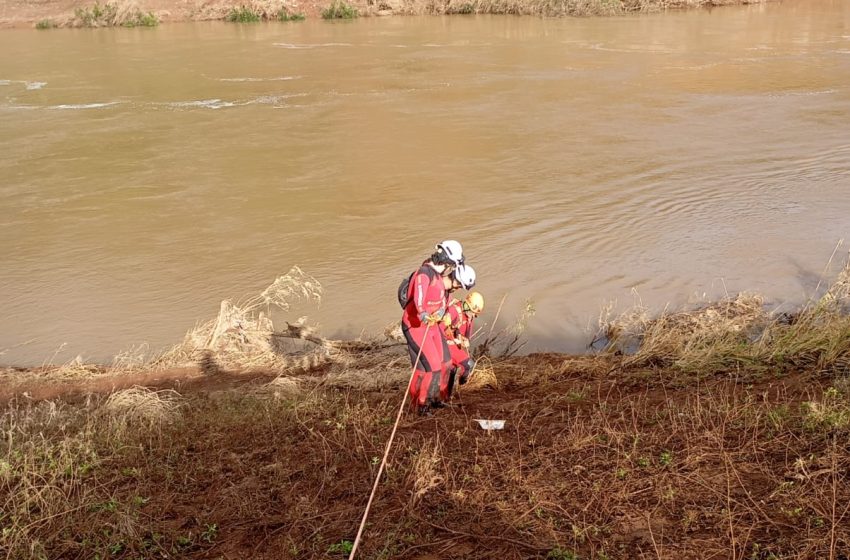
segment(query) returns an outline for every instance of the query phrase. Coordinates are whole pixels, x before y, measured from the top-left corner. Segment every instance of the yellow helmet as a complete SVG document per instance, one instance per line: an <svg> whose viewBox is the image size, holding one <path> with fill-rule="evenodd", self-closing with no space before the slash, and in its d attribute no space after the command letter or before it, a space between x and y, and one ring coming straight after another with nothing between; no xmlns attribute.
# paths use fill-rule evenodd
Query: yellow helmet
<svg viewBox="0 0 850 560"><path fill-rule="evenodd" d="M474 291L467 294L465 301L465 306L466 310L470 311L476 315L478 315L483 312L484 308L484 299L481 293Z"/></svg>

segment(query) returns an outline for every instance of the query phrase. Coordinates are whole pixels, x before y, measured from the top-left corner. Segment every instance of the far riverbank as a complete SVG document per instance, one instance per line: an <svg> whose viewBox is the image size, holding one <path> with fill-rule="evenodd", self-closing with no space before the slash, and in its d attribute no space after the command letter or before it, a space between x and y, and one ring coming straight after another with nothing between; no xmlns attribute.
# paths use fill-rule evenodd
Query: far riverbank
<svg viewBox="0 0 850 560"><path fill-rule="evenodd" d="M28 28L127 26L149 26L158 23L234 19L244 21L243 14L252 14L261 20L289 20L286 16L296 15L308 18L321 18L336 0L220 0L179 2L174 0L118 0L98 3L86 0L1 0L0 5L0 28ZM503 14L554 17L616 16L632 13L646 13L684 9L703 9L721 6L760 3L764 0L353 0L345 4L346 10L337 13L346 18L355 14L359 16L479 14Z"/></svg>

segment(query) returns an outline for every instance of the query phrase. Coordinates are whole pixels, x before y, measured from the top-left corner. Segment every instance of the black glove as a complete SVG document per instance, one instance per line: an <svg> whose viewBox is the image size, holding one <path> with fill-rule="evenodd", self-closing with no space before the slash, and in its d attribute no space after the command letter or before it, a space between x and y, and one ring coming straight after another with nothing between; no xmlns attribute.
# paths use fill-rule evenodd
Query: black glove
<svg viewBox="0 0 850 560"><path fill-rule="evenodd" d="M469 378L470 373L474 370L475 365L475 361L471 358L466 360L464 372L459 379L459 385L465 385Z"/></svg>

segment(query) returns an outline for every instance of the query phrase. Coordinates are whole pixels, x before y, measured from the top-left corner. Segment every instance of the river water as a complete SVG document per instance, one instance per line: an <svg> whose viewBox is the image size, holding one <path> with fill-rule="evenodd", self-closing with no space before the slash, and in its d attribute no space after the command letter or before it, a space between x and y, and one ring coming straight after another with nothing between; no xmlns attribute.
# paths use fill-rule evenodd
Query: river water
<svg viewBox="0 0 850 560"><path fill-rule="evenodd" d="M156 349L178 341L197 320L215 316L221 299L256 293L295 264L321 281L326 291L321 308L306 310L324 333L339 336L378 331L401 315L394 295L399 282L444 237L462 241L493 316L503 294L507 294L501 317L509 323L529 298L537 310L528 327L529 349L582 350L604 304L631 305L636 298L655 310L725 293L759 290L775 302L799 302L812 293L839 240L850 235L850 2L812 0L698 11L592 19L460 16L376 18L340 23L316 21L286 24L175 23L154 29L7 30L0 33L0 346L0 363L37 364L77 356L100 362L136 343Z"/></svg>

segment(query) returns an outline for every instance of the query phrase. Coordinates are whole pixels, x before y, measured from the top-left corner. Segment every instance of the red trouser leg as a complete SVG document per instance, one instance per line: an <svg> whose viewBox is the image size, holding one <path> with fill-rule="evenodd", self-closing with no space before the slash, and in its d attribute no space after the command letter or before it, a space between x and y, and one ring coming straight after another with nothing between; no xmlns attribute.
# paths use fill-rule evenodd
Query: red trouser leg
<svg viewBox="0 0 850 560"><path fill-rule="evenodd" d="M439 388L440 397L443 401L447 401L449 397L449 388L448 390L451 368L452 370L451 355L450 350L444 333L440 332L439 335L438 342L441 355L440 381Z"/></svg>
<svg viewBox="0 0 850 560"><path fill-rule="evenodd" d="M437 325L427 329L423 326L412 328L403 323L402 330L408 343L408 347L412 365L416 368L409 390L412 398L412 404L422 406L439 398L441 373L443 365L442 335Z"/></svg>
<svg viewBox="0 0 850 560"><path fill-rule="evenodd" d="M414 371L409 388L410 399L411 397L410 403L412 407L417 407L423 379L425 372L418 369Z"/></svg>
<svg viewBox="0 0 850 560"><path fill-rule="evenodd" d="M449 345L449 347L451 358L451 366L454 367L462 366L465 361L470 357L468 351L464 349L457 345Z"/></svg>
<svg viewBox="0 0 850 560"><path fill-rule="evenodd" d="M445 401L451 396L452 390L451 385L455 383L459 373L456 369L459 363L457 358L459 349L457 345L447 344L447 346L449 357L449 361L445 368L446 372L446 380L445 389L441 393Z"/></svg>

